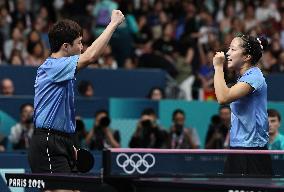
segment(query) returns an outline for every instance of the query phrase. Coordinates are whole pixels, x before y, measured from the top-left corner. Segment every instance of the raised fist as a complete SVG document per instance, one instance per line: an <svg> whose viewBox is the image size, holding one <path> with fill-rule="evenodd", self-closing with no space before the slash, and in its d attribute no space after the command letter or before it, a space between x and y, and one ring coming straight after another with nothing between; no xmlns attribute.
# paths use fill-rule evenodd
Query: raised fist
<svg viewBox="0 0 284 192"><path fill-rule="evenodd" d="M225 61L225 56L224 52L216 52L216 53L213 59L213 63L214 67L218 67L218 66L222 67Z"/></svg>
<svg viewBox="0 0 284 192"><path fill-rule="evenodd" d="M113 10L112 12L111 19L111 23L113 23L117 26L123 22L125 18L124 17L124 16L120 10Z"/></svg>

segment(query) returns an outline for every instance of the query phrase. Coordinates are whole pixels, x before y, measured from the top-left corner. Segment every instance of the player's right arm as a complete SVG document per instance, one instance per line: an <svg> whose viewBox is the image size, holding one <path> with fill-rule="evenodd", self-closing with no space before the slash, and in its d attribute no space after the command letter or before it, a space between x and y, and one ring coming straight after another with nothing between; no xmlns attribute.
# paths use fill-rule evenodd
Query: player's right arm
<svg viewBox="0 0 284 192"><path fill-rule="evenodd" d="M121 24L124 20L124 16L121 11L117 10L113 10L112 12L111 21L109 24L100 36L93 42L91 46L87 48L87 49L84 53L80 55L77 66L77 71L88 66L89 65L95 62L103 52L111 37L113 33L120 23Z"/></svg>

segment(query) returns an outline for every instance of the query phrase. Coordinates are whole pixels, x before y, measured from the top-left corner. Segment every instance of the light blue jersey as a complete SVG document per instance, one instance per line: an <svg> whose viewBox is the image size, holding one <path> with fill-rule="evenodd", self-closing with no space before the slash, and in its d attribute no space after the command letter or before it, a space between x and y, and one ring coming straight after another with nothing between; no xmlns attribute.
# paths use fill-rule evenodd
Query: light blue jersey
<svg viewBox="0 0 284 192"><path fill-rule="evenodd" d="M240 78L237 82L243 82L247 83L254 88L253 92L231 103L231 124L232 126L230 132L230 147L263 147L267 145L269 141L269 136L268 132L269 128L268 124L267 105L267 85L264 77L261 71L258 67L254 67L247 70Z"/></svg>
<svg viewBox="0 0 284 192"><path fill-rule="evenodd" d="M34 109L34 121L36 128L48 128L59 131L67 133L75 133L75 120L74 97L74 92L73 88L75 79L74 75L79 57L79 54L74 56L58 58L49 58L38 68L34 88L35 86Z"/></svg>

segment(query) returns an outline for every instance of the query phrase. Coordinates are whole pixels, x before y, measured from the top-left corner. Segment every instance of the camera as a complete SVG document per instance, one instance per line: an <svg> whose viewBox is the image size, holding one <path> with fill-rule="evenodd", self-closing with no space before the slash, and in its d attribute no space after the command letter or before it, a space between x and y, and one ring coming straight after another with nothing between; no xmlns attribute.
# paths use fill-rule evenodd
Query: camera
<svg viewBox="0 0 284 192"><path fill-rule="evenodd" d="M142 132L143 136L149 136L152 132L153 134L154 129L153 128L154 126L151 120L143 120L142 122L141 120Z"/></svg>
<svg viewBox="0 0 284 192"><path fill-rule="evenodd" d="M177 135L181 135L181 134L183 131L183 125L177 124L175 124L175 132Z"/></svg>
<svg viewBox="0 0 284 192"><path fill-rule="evenodd" d="M111 121L109 117L105 116L106 117L102 117L99 121L98 125L94 127L95 132L98 134L98 133L102 133L103 135L103 130L109 126Z"/></svg>
<svg viewBox="0 0 284 192"><path fill-rule="evenodd" d="M99 126L103 128L108 127L109 126L111 121L109 117L105 116L106 117L102 117L99 122Z"/></svg>

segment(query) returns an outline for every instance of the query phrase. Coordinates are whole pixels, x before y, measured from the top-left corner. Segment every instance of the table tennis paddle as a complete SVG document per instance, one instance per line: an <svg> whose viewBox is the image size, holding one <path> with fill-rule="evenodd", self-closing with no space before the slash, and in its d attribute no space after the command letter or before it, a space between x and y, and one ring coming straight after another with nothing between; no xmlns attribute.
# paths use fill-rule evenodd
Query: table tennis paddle
<svg viewBox="0 0 284 192"><path fill-rule="evenodd" d="M87 151L89 150L83 149L82 148L77 150L77 160L76 162L78 171L82 173L85 173L89 171L93 168L94 164L94 157L91 152Z"/></svg>

